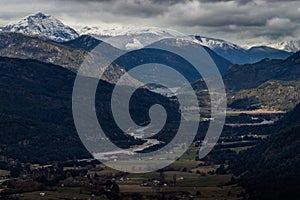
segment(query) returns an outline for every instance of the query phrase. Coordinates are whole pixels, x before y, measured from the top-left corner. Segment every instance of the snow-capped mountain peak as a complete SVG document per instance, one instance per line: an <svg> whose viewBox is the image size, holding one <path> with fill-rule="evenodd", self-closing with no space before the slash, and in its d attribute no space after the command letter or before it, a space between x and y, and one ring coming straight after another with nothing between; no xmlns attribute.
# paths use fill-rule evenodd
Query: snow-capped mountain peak
<svg viewBox="0 0 300 200"><path fill-rule="evenodd" d="M300 40L289 40L291 41L286 41L274 44L269 45L269 46L274 48L277 49L284 50L290 52L296 52L300 50Z"/></svg>
<svg viewBox="0 0 300 200"><path fill-rule="evenodd" d="M171 38L183 35L177 31L155 27L143 27L125 26L113 24L103 24L96 27L84 27L78 32L82 35L90 35L109 43L114 46L121 49L128 50L138 49L148 45L161 39L167 38Z"/></svg>
<svg viewBox="0 0 300 200"><path fill-rule="evenodd" d="M104 37L123 36L133 36L143 34L151 34L163 37L169 36L169 37L180 33L176 33L176 31L169 30L156 27L144 27L126 26L115 24L100 24L102 25L91 27L85 26L79 30L80 35L92 35L100 37Z"/></svg>
<svg viewBox="0 0 300 200"><path fill-rule="evenodd" d="M201 45L208 47L214 50L215 49L221 49L226 50L233 49L242 50L243 48L235 44L224 40L212 38L200 36L195 36L195 38L199 41Z"/></svg>
<svg viewBox="0 0 300 200"><path fill-rule="evenodd" d="M63 24L60 20L56 19L49 15L40 12L23 18L22 19L15 23L11 23L4 27L3 27L2 31L11 32L24 33L22 34L37 36L60 42L71 40L77 38L79 35L75 30L70 27Z"/></svg>

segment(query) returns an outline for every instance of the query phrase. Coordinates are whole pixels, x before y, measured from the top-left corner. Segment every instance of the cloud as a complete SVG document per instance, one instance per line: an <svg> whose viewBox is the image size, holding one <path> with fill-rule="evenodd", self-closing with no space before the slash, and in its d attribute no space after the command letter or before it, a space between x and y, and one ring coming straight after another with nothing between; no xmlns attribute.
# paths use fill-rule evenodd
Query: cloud
<svg viewBox="0 0 300 200"><path fill-rule="evenodd" d="M219 37L236 42L243 43L251 41L283 40L298 37L300 30L300 1L296 0L285 0L284 2L279 0L163 0L165 1L157 0L54 0L50 1L44 0L2 0L0 10L0 25L16 20L29 14L40 11L48 13L60 19L64 22L72 26L78 27L84 25L98 25L104 23L113 23L126 25L143 26L156 26L176 29L187 34L200 34L215 37Z"/></svg>

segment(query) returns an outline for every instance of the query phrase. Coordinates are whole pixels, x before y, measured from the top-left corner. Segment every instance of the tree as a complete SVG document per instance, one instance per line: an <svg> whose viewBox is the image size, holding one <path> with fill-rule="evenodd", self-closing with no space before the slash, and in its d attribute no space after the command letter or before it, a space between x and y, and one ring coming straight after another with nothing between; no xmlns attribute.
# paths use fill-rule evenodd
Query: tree
<svg viewBox="0 0 300 200"><path fill-rule="evenodd" d="M173 176L173 180L174 186L176 184L177 176L175 173Z"/></svg>
<svg viewBox="0 0 300 200"><path fill-rule="evenodd" d="M11 177L15 178L19 177L23 169L21 165L21 164L18 163L17 165L11 167L10 169L10 173Z"/></svg>
<svg viewBox="0 0 300 200"><path fill-rule="evenodd" d="M216 174L226 174L225 166L223 164L221 165L220 166L217 170L216 168Z"/></svg>

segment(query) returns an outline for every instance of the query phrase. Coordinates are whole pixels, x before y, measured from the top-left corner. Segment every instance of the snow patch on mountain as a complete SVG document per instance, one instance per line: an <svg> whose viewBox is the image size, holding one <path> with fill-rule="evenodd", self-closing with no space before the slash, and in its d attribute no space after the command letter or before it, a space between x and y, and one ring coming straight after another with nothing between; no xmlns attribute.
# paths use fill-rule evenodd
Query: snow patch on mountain
<svg viewBox="0 0 300 200"><path fill-rule="evenodd" d="M212 38L200 36L195 36L195 38L199 41L201 45L208 47L214 50L215 49L231 50L233 49L240 50L244 50L243 48L235 44L224 40Z"/></svg>
<svg viewBox="0 0 300 200"><path fill-rule="evenodd" d="M77 38L79 35L75 30L70 27L63 24L60 20L56 19L49 15L44 14L39 12L33 15L30 15L26 17L15 23L8 24L7 26L3 27L2 31L9 32L15 32L33 36L37 36L42 37L59 42L62 42L71 40Z"/></svg>
<svg viewBox="0 0 300 200"><path fill-rule="evenodd" d="M103 24L96 27L84 27L78 31L82 35L89 35L93 36L110 44L118 48L126 50L130 50L142 48L152 43L162 39L169 38L173 38L178 36L182 36L183 34L173 30L159 28L157 27L142 27L126 26L110 24Z"/></svg>
<svg viewBox="0 0 300 200"><path fill-rule="evenodd" d="M128 43L125 45L126 49L130 50L139 49L144 47L142 43L138 40L134 38L132 42L133 43Z"/></svg>
<svg viewBox="0 0 300 200"><path fill-rule="evenodd" d="M102 25L91 27L85 26L78 31L80 35L92 35L100 37L104 37L125 36L133 36L143 34L151 34L163 37L169 36L180 35L180 33L176 31L172 30L164 29L156 27L143 27L125 26L113 24L100 24Z"/></svg>
<svg viewBox="0 0 300 200"><path fill-rule="evenodd" d="M291 41L286 41L274 44L269 45L269 46L274 48L277 49L284 50L290 52L295 52L300 51L300 40L289 40Z"/></svg>

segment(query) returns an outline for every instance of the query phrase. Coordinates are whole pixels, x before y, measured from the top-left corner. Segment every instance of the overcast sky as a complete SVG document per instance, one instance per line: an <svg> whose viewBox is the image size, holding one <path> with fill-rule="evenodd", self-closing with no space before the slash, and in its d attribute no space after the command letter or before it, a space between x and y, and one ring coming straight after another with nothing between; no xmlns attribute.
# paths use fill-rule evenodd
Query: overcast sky
<svg viewBox="0 0 300 200"><path fill-rule="evenodd" d="M0 5L0 27L8 23L30 14L40 11L54 16L70 26L77 27L86 25L91 26L98 25L102 23L113 23L125 25L146 26L156 26L174 29L187 34L196 34L225 39L242 45L247 44L272 43L274 42L300 38L300 0L192 0L26 0L1 0Z"/></svg>

